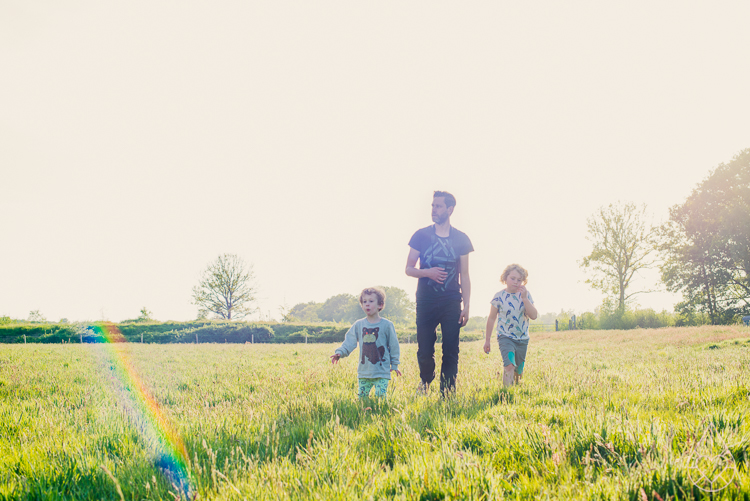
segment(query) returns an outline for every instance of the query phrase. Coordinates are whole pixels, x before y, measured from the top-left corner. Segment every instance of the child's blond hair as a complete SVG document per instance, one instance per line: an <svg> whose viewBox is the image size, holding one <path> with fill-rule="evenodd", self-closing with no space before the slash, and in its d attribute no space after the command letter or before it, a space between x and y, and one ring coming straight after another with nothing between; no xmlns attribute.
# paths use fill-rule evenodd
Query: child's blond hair
<svg viewBox="0 0 750 501"><path fill-rule="evenodd" d="M360 305L363 301L365 295L375 295L378 299L379 311L382 311L384 308L386 298L386 294L384 290L378 287L373 287L369 288L365 288L361 293L359 299Z"/></svg>
<svg viewBox="0 0 750 501"><path fill-rule="evenodd" d="M527 283L528 271L524 268L518 264L513 263L507 266L503 272L501 276L500 281L505 285L507 278L512 271L517 271L521 275L524 285Z"/></svg>

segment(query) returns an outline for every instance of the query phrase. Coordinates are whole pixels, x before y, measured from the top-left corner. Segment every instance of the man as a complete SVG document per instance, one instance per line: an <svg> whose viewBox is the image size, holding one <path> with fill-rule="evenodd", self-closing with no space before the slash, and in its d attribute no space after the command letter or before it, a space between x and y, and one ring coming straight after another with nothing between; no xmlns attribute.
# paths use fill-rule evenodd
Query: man
<svg viewBox="0 0 750 501"><path fill-rule="evenodd" d="M406 275L418 278L416 319L418 348L417 354L421 377L420 392L426 393L435 376L435 361L434 356L437 324L441 325L443 351L440 384L441 394L455 390L455 382L458 368L459 338L460 327L465 326L469 318L469 309L471 289L468 254L474 250L468 236L451 226L450 219L456 204L455 197L447 192L435 191L432 206L432 219L435 224L421 229L414 233L409 243L410 249L406 266ZM418 260L421 266L416 267Z"/></svg>

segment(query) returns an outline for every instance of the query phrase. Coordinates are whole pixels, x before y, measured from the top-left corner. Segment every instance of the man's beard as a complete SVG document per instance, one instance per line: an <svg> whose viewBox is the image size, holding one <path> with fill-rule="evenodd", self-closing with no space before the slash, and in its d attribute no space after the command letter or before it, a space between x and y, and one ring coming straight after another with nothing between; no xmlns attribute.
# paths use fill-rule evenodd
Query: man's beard
<svg viewBox="0 0 750 501"><path fill-rule="evenodd" d="M450 215L446 214L441 218L440 216L436 215L432 215L433 222L440 225L445 223L448 219Z"/></svg>

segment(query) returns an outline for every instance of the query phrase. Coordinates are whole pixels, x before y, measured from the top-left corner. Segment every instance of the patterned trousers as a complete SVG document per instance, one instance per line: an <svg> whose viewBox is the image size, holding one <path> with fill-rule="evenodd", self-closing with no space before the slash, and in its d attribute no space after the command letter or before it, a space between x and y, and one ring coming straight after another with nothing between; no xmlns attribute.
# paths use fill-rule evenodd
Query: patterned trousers
<svg viewBox="0 0 750 501"><path fill-rule="evenodd" d="M359 382L358 395L360 399L369 397L369 395L373 387L375 388L375 397L384 398L386 397L389 379L383 378L359 378Z"/></svg>

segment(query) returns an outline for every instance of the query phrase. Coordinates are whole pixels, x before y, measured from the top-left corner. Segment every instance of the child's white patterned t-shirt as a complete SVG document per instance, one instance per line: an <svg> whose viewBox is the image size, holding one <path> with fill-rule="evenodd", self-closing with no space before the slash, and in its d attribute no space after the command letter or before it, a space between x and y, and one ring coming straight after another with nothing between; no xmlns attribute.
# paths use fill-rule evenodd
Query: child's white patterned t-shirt
<svg viewBox="0 0 750 501"><path fill-rule="evenodd" d="M495 294L491 304L498 309L498 318L496 330L498 336L505 336L517 340L528 340L529 319L526 315L525 308L520 292L516 293L510 293L505 289ZM530 292L527 299L534 305Z"/></svg>

